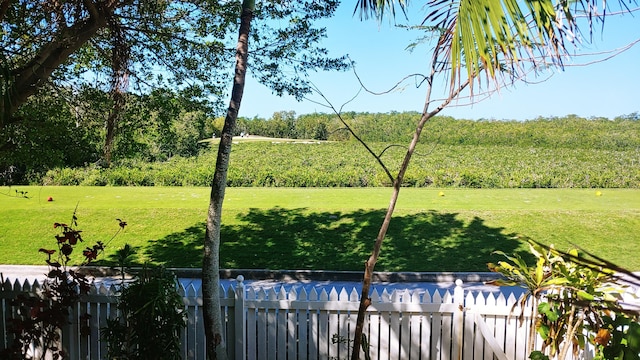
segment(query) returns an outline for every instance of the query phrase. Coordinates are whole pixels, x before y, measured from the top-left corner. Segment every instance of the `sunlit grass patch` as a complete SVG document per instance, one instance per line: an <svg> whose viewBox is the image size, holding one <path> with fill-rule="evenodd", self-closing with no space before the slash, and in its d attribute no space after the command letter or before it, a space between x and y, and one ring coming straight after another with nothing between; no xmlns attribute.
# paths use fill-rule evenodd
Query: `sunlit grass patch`
<svg viewBox="0 0 640 360"><path fill-rule="evenodd" d="M401 191L399 203L376 270L393 271L486 271L486 262L494 260L491 254L495 249L507 252L526 252L526 246L515 239L515 235L525 235L546 244L554 244L563 250L574 244L633 270L640 270L640 261L635 250L640 242L640 191L631 189L607 189L598 197L592 189L422 189L406 188ZM0 188L0 264L44 264L39 248L55 245L53 222L69 222L77 206L78 223L88 247L96 241L109 241L118 228L117 217L129 223L126 230L111 241L101 259L103 264L114 264L114 251L128 242L138 250L138 262L160 263L177 267L200 267L209 188L169 187L18 187L30 195L28 199L8 195L16 189ZM389 188L228 188L223 213L221 266L238 268L361 270L370 251L391 193ZM45 201L50 195L55 201Z"/></svg>

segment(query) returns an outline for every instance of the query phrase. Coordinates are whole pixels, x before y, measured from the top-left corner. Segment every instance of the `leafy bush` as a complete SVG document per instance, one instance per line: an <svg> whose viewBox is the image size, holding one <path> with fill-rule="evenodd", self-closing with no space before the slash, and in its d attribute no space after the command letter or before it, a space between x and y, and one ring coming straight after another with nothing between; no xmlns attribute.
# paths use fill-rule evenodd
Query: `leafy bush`
<svg viewBox="0 0 640 360"><path fill-rule="evenodd" d="M576 248L565 253L530 240L530 250L536 259L536 264L529 266L519 255L509 256L499 251L506 259L495 264L489 263L489 269L502 274L505 278L494 281L495 285L520 286L527 290L519 301L522 313L530 305L535 320L531 322L527 347L531 359L547 360L551 358L564 359L572 352L575 358L588 341L596 348L595 359L640 359L640 334L639 313L623 307L620 299L628 286L620 282L620 273L629 276L630 281L637 282L640 278L630 272L589 253L581 254ZM535 337L537 332L543 342L536 347Z"/></svg>
<svg viewBox="0 0 640 360"><path fill-rule="evenodd" d="M171 273L162 268L154 269L145 268L136 278L134 282L125 285L118 299L118 307L121 315L114 319L107 319L107 326L101 330L101 337L108 342L108 350L107 357L111 359L138 359L143 360L168 359L181 359L180 350L180 333L186 325L184 306L176 288L177 284L175 276Z"/></svg>

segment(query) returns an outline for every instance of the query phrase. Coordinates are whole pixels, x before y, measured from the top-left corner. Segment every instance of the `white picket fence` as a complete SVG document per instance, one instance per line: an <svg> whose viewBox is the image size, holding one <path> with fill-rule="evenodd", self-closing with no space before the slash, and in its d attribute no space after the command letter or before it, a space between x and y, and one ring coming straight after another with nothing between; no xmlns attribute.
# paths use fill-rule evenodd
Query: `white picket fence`
<svg viewBox="0 0 640 360"><path fill-rule="evenodd" d="M527 359L526 348L531 311L524 309L524 323L520 324L512 314L521 314L515 297L465 291L459 279L455 290L431 293L405 290L374 292L370 295L372 302L367 312L365 333L369 342L369 352L372 359L430 359L434 360L483 359ZM221 304L225 320L227 345L230 358L263 360L274 359L349 359L359 300L357 290L333 289L329 291L269 289L247 287L239 280L236 285L221 289ZM106 326L106 320L117 313L115 287L98 286L94 288L71 315L71 324L61 332L63 344L72 359L104 359L107 345L100 340L100 328ZM205 359L205 339L201 313L202 293L192 285L179 289L183 297L188 320L187 328L182 332L182 355L184 359ZM0 293L2 316L1 337L5 348L9 335L6 328L7 320L13 315L10 300L19 292L36 290L40 284L6 280ZM80 314L92 314L88 323L80 324ZM579 358L588 360L592 357L589 352L582 352ZM80 331L82 326L88 326L88 332Z"/></svg>

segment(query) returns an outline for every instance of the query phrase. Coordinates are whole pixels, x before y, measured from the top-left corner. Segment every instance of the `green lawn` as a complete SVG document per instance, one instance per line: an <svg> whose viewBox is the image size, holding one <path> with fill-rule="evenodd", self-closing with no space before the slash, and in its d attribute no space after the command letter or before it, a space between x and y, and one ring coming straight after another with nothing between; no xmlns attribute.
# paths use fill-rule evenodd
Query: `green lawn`
<svg viewBox="0 0 640 360"><path fill-rule="evenodd" d="M601 190L601 197L592 189L423 189L407 188L402 190L396 214L376 270L399 271L486 271L486 262L497 260L490 253L495 250L526 253L526 245L514 238L518 233L565 250L573 243L632 270L640 270L640 190L629 189ZM113 252L127 242L138 249L138 260L181 267L199 267L202 238L209 193L208 188L162 187L0 187L0 264L45 264L38 248L55 248L53 222L69 222L76 205L79 227L88 246L99 240L107 242L118 229L117 217L129 223L125 231L109 242L101 262L113 264ZM236 268L362 270L390 197L391 188L228 188L223 215L221 267ZM16 197L16 191L27 191L28 199Z"/></svg>

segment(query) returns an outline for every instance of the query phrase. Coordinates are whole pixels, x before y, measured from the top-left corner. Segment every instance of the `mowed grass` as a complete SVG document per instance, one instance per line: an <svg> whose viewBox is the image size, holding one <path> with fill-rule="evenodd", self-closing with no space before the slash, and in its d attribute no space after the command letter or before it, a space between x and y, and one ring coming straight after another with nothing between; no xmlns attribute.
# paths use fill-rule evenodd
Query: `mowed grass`
<svg viewBox="0 0 640 360"><path fill-rule="evenodd" d="M401 191L399 202L376 271L487 271L486 262L500 260L492 252L496 250L527 256L527 245L517 237L526 236L564 250L574 244L631 270L640 270L640 190L628 189L605 190L587 189L424 189L406 188ZM199 267L209 195L209 188L167 187L0 187L0 263L43 265L45 259L38 249L56 247L54 222L69 222L77 205L78 228L83 230L84 246L90 246L99 240L109 244L99 263L105 265L115 265L114 252L127 243L137 248L137 263L149 262L174 267ZM390 199L390 188L228 188L224 204L221 252L221 267L228 268L362 270ZM116 217L126 221L128 226L114 238L119 226ZM27 191L28 199L17 197L16 191Z"/></svg>

